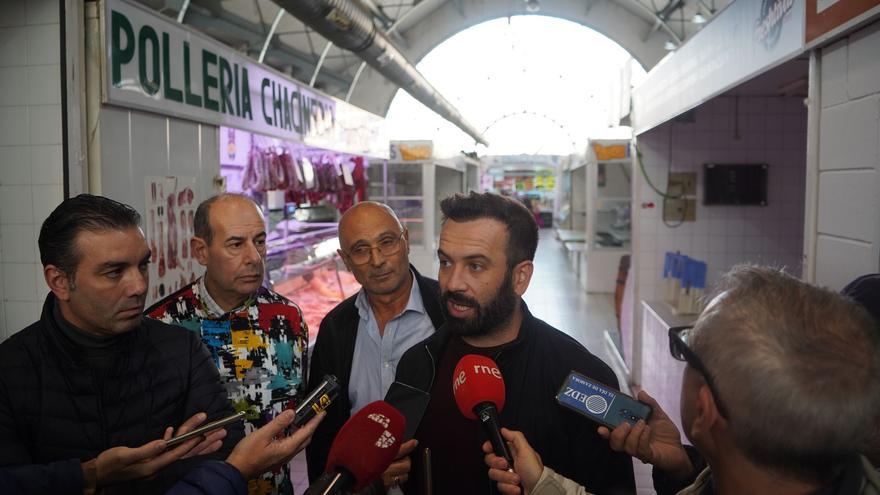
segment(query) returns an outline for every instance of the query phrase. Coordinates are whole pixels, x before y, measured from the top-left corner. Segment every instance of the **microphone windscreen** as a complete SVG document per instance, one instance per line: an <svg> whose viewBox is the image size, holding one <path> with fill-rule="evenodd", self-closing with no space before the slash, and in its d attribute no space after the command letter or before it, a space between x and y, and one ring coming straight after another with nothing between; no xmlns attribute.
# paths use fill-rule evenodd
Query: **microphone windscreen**
<svg viewBox="0 0 880 495"><path fill-rule="evenodd" d="M332 444L328 457L326 472L332 472L340 467L347 469L354 477L356 481L353 491L359 491L377 479L393 461L399 449L399 445L405 429L405 419L399 411L385 401L375 401L365 406L347 421L340 430Z"/></svg>
<svg viewBox="0 0 880 495"><path fill-rule="evenodd" d="M453 375L453 393L459 409L464 416L470 419L477 419L473 410L476 405L485 402L494 403L499 414L503 409L505 401L505 390L504 381L499 368L493 360L482 355L470 354L462 357L456 366Z"/></svg>

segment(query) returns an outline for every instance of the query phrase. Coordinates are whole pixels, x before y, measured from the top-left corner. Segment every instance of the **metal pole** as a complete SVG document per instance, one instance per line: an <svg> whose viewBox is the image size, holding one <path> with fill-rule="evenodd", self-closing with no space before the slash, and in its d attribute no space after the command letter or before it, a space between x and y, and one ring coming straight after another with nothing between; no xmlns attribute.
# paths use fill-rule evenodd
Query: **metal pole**
<svg viewBox="0 0 880 495"><path fill-rule="evenodd" d="M285 12L284 8L279 8L278 14L277 14L267 35L260 53L258 60L259 63L263 63L265 56L272 38Z"/></svg>
<svg viewBox="0 0 880 495"><path fill-rule="evenodd" d="M329 51L333 45L333 41L328 41L322 53L316 66L310 81L309 84L310 87L314 87L319 73L322 67L326 57Z"/></svg>
<svg viewBox="0 0 880 495"><path fill-rule="evenodd" d="M181 9L178 14L177 19L176 19L178 23L182 23L186 13L190 4L190 0L184 0L184 2L182 5Z"/></svg>

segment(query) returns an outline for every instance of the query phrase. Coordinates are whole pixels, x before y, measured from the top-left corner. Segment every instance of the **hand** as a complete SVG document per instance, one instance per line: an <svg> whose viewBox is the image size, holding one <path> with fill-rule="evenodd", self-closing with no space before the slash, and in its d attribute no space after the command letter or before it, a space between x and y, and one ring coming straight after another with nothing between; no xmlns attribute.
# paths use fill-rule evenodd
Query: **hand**
<svg viewBox="0 0 880 495"><path fill-rule="evenodd" d="M609 440L610 447L614 450L624 452L645 462L653 465L666 472L675 479L683 479L691 475L694 468L681 442L680 432L672 421L656 401L644 391L640 391L638 395L639 400L651 406L652 411L648 424L640 420L634 427L624 421L612 431L603 426L598 428L599 435Z"/></svg>
<svg viewBox="0 0 880 495"><path fill-rule="evenodd" d="M96 458L83 464L84 471L95 469L95 488L151 476L169 464L179 459L214 452L219 448L227 432L223 429L215 430L203 436L193 438L170 450L166 450L166 442L175 433L172 427L167 427L163 440L155 440L137 448L117 447L101 452ZM175 431L177 435L190 431L204 422L207 417L206 413L198 413L189 419Z"/></svg>
<svg viewBox="0 0 880 495"><path fill-rule="evenodd" d="M486 454L484 461L489 468L489 478L496 482L500 493L507 495L518 495L523 492L520 487L524 488L527 495L532 490L539 480L544 468L540 455L530 446L522 433L502 428L500 433L507 442L513 459L515 472L507 471L510 467L504 458L495 455L490 442L486 441L483 445L483 450Z"/></svg>
<svg viewBox="0 0 880 495"><path fill-rule="evenodd" d="M279 465L288 461L301 450L307 446L316 428L327 413L320 413L289 436L283 437L283 430L292 424L295 415L294 411L289 409L284 411L267 424L252 433L240 441L235 447L226 461L240 471L244 479L251 479L275 466Z"/></svg>
<svg viewBox="0 0 880 495"><path fill-rule="evenodd" d="M405 483L408 479L408 474L411 468L411 461L409 456L414 450L418 444L417 440L411 439L401 445L395 460L383 473L381 478L386 491L390 488Z"/></svg>

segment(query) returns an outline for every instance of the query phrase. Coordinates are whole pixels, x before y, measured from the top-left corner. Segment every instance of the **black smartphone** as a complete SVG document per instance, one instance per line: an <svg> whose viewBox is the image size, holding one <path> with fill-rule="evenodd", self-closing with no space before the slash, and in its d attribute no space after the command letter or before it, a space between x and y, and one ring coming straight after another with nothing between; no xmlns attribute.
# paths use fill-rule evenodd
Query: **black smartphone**
<svg viewBox="0 0 880 495"><path fill-rule="evenodd" d="M337 378L331 374L327 374L322 381L295 410L295 417L293 423L296 427L301 427L317 414L324 411L334 401L339 397L340 389Z"/></svg>
<svg viewBox="0 0 880 495"><path fill-rule="evenodd" d="M406 441L413 438L417 429L430 401L430 394L402 382L394 381L385 396L384 400L400 411L406 419L406 426L403 439Z"/></svg>
<svg viewBox="0 0 880 495"><path fill-rule="evenodd" d="M227 425L243 419L246 413L242 411L235 414L210 423L206 424L191 431L173 438L166 442L167 448L172 448L185 441L223 427Z"/></svg>
<svg viewBox="0 0 880 495"><path fill-rule="evenodd" d="M611 429L615 428L624 421L634 425L640 420L647 422L651 412L651 407L617 390L589 378L579 373L572 371L561 386L556 396L557 402L564 407L568 408Z"/></svg>

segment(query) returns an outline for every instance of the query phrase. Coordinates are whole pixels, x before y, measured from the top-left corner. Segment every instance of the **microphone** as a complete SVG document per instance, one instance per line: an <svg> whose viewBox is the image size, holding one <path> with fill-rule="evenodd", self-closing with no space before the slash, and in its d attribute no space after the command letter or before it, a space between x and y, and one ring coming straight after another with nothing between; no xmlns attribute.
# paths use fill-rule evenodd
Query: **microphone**
<svg viewBox="0 0 880 495"><path fill-rule="evenodd" d="M375 401L365 406L347 421L340 430L332 444L324 474L320 477L305 491L305 495L326 495L356 492L371 484L383 473L396 457L405 427L405 419L399 411L384 401Z"/></svg>
<svg viewBox="0 0 880 495"><path fill-rule="evenodd" d="M507 460L510 472L513 467L512 457L501 434L498 415L503 409L505 402L505 387L501 373L496 363L490 358L474 354L470 354L462 357L456 366L453 376L453 392L458 408L467 419L478 419L482 425L483 429L491 444L496 455Z"/></svg>

